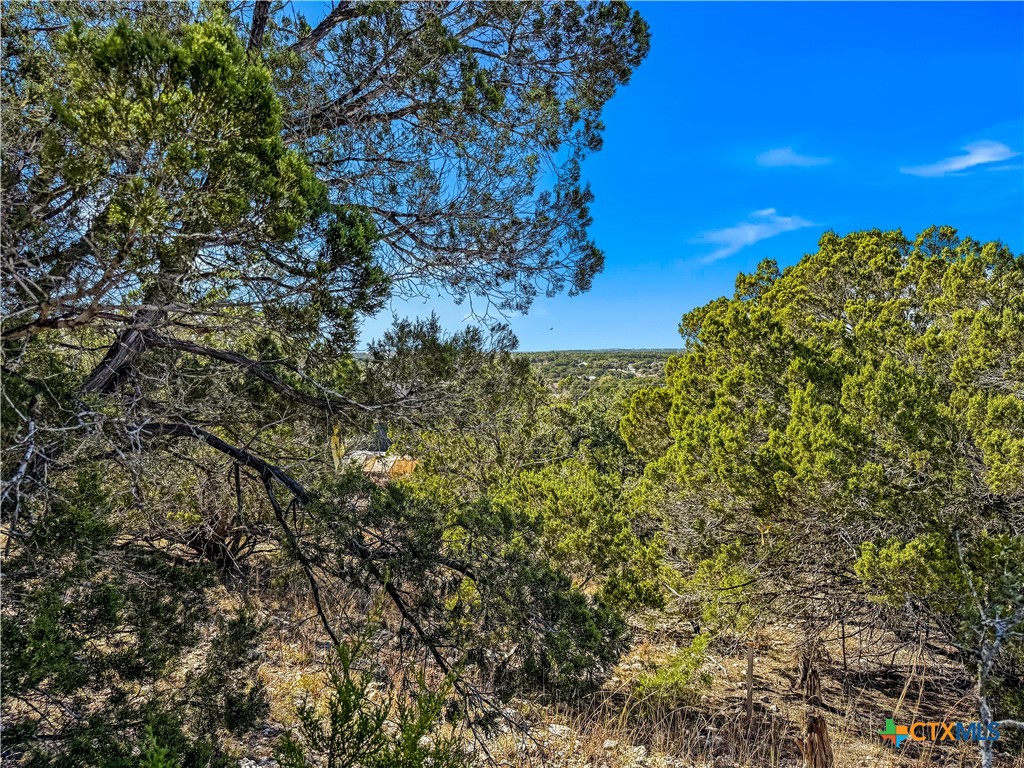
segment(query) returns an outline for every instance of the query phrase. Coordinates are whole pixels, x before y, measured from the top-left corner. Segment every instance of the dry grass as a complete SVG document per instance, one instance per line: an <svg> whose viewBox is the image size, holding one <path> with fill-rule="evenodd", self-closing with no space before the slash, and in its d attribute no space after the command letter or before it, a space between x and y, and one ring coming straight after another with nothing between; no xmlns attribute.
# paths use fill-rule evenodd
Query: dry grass
<svg viewBox="0 0 1024 768"><path fill-rule="evenodd" d="M742 647L723 644L711 647L706 667L711 671L711 685L675 707L659 705L636 695L634 681L649 668L665 662L685 643L675 629L650 632L619 665L616 675L601 692L573 706L552 707L536 713L532 739L506 734L498 742L497 755L504 766L543 765L559 768L779 768L804 765L798 744L808 709L804 694L794 687L798 639L781 626L759 637L754 676L753 719L746 718L746 659ZM839 637L826 638L820 660L822 712L826 718L837 768L964 768L978 764L977 749L966 743L907 743L896 753L876 736L888 716L902 722L975 719L971 683L944 654L945 649L906 644L883 632L854 631L846 638L845 660ZM1007 768L1024 768L1024 759L999 754L995 764Z"/></svg>
<svg viewBox="0 0 1024 768"><path fill-rule="evenodd" d="M711 684L696 688L687 699L667 703L638 694L636 682L677 655L692 639L677 626L637 627L638 641L602 690L573 704L545 705L543 699L519 700L513 705L533 726L526 732L507 730L485 743L494 764L505 766L551 766L555 768L794 768L804 765L798 744L808 710L803 692L795 686L797 636L786 626L774 627L757 637L752 720L746 718L746 663L744 645L719 642L709 648L704 669ZM977 750L963 743L907 743L897 754L876 736L888 716L906 724L914 720L975 720L971 682L939 646L907 643L879 631L848 626L845 650L837 633L824 639L819 660L822 712L827 722L837 768L964 768L977 764ZM313 615L298 591L285 590L263 600L263 609L271 624L262 649L265 661L259 671L270 693L272 723L237 747L257 765L269 765L274 743L283 731L294 724L295 706L308 696L316 699L323 693L326 667L332 654L314 621L296 622L290 617ZM366 599L353 594L332 604L338 615L367 615ZM397 682L402 661L382 652L373 662ZM1001 768L1024 768L1024 759L999 754L995 764Z"/></svg>

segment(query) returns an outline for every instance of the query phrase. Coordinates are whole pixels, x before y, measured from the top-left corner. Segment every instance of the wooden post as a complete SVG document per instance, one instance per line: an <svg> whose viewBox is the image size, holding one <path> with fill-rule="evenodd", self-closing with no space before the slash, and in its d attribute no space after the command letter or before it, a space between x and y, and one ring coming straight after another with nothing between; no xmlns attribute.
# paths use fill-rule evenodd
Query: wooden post
<svg viewBox="0 0 1024 768"><path fill-rule="evenodd" d="M753 710L753 682L754 660L754 646L753 642L748 642L747 647L746 689L746 712L748 723L752 722Z"/></svg>
<svg viewBox="0 0 1024 768"><path fill-rule="evenodd" d="M841 615L840 617L841 625L841 631L842 635L841 639L844 686L848 675L847 652L847 642L845 622L845 616Z"/></svg>

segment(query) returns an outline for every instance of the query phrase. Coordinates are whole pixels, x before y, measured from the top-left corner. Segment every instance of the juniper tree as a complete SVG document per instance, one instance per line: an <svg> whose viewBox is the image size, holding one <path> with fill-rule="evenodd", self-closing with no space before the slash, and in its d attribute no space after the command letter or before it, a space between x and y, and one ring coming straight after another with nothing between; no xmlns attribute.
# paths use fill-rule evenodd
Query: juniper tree
<svg viewBox="0 0 1024 768"><path fill-rule="evenodd" d="M781 272L772 261L763 262L755 274L739 276L733 298L721 298L685 315L680 326L686 350L667 364L665 389L637 396L622 431L638 454L652 456L640 501L657 509L673 532L684 574L714 603L728 587L729 602L755 611L784 604L788 615L818 627L872 606L868 599L889 601L893 625L908 633L928 625L961 650L963 663L977 675L983 717L1000 718L991 701L1001 675L1013 681L1014 658L1021 650L1024 584L1019 555L1024 529L1024 259L999 242L979 243L943 226L909 239L899 232L825 233L817 251Z"/></svg>
<svg viewBox="0 0 1024 768"><path fill-rule="evenodd" d="M332 518L322 499L338 499L328 448L334 430L360 431L381 420L428 424L460 395L451 382L491 356L478 331L445 336L434 322L401 324L360 365L351 356L360 322L397 293L434 289L522 311L538 292L585 291L602 261L588 234L590 193L580 180L579 161L600 146L600 110L647 53L647 25L624 5L339 3L315 27L292 15L290 4L261 2L237 5L8 3L3 17L2 258L5 561L18 564L50 544L40 540L75 496L77 470L88 469L103 477L103 500L86 501L80 513L110 533L103 546L119 550L110 568L139 568L124 552L140 550L166 568L216 576L230 588L246 582L247 559L282 551L307 585L323 631L333 642L342 638L324 591L341 582L382 591L437 664L451 667L457 655L426 629L433 622L407 611L430 585L416 579L437 569L472 571L472 563L358 541L365 530L330 531L330 542L344 549L324 552L326 529L308 517ZM560 637L551 606L570 605L589 635L572 663L582 668L597 648L619 648L617 619L535 560L518 559L524 590L514 616L534 633L535 654L523 657L545 680L551 661L544 650ZM108 660L84 667L70 689L53 689L45 677L17 676L4 702L44 697L47 711L81 719L81 694L97 684ZM114 725L108 738L163 754L166 732L141 713ZM26 659L40 651L35 597L11 601L4 632L23 632ZM42 756L90 762L60 721L35 747ZM510 529L481 517L476 556L506 547ZM72 608L44 579L63 579L59 568L22 590L42 589L57 614ZM143 604L184 597L172 578L151 594L136 595ZM185 739L229 726L200 717L182 726ZM384 553L401 561L413 577L396 586L392 569L377 567ZM106 614L112 632L143 632L116 611ZM160 656L170 665L189 636L186 626ZM88 632L72 622L62 643L88 644ZM164 666L139 670L143 692ZM83 537L77 557L91 564L93 549ZM100 569L95 589L108 590Z"/></svg>

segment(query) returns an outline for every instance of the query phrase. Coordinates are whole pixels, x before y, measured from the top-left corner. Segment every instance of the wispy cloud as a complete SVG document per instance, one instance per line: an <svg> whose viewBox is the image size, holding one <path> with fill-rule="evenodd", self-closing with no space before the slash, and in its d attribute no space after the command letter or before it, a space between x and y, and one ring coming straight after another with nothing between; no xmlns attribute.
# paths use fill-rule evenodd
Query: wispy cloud
<svg viewBox="0 0 1024 768"><path fill-rule="evenodd" d="M1011 150L1009 146L995 141L983 140L966 145L963 149L966 154L950 157L928 165L901 168L901 173L925 177L938 177L963 171L980 165L1004 161L1017 156L1022 153Z"/></svg>
<svg viewBox="0 0 1024 768"><path fill-rule="evenodd" d="M797 153L790 146L766 151L758 155L756 159L757 164L763 167L810 167L828 164L832 162L832 158L810 156Z"/></svg>
<svg viewBox="0 0 1024 768"><path fill-rule="evenodd" d="M774 208L755 211L748 216L746 221L721 229L704 232L693 242L719 246L716 250L704 257L703 262L712 262L730 256L751 245L786 232L816 225L800 216L780 216Z"/></svg>

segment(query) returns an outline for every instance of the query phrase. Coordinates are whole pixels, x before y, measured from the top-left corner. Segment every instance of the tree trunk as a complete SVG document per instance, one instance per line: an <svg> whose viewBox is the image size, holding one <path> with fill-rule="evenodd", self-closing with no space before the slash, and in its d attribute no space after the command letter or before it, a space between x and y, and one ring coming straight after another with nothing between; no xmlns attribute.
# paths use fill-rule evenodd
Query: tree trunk
<svg viewBox="0 0 1024 768"><path fill-rule="evenodd" d="M834 756L826 720L820 710L822 706L820 674L816 666L819 656L819 647L816 642L808 645L801 654L798 673L798 683L802 685L806 706L806 724L805 733L799 743L804 760L805 768L834 768Z"/></svg>
<svg viewBox="0 0 1024 768"><path fill-rule="evenodd" d="M988 726L992 719L992 711L983 689L979 694L979 709L981 728L985 731L979 741L979 745L981 760L981 768L992 768L994 759L992 743L987 737Z"/></svg>
<svg viewBox="0 0 1024 768"><path fill-rule="evenodd" d="M808 715L807 720L806 735L804 741L804 755L806 768L833 768L834 762L834 756L825 718L816 712Z"/></svg>

